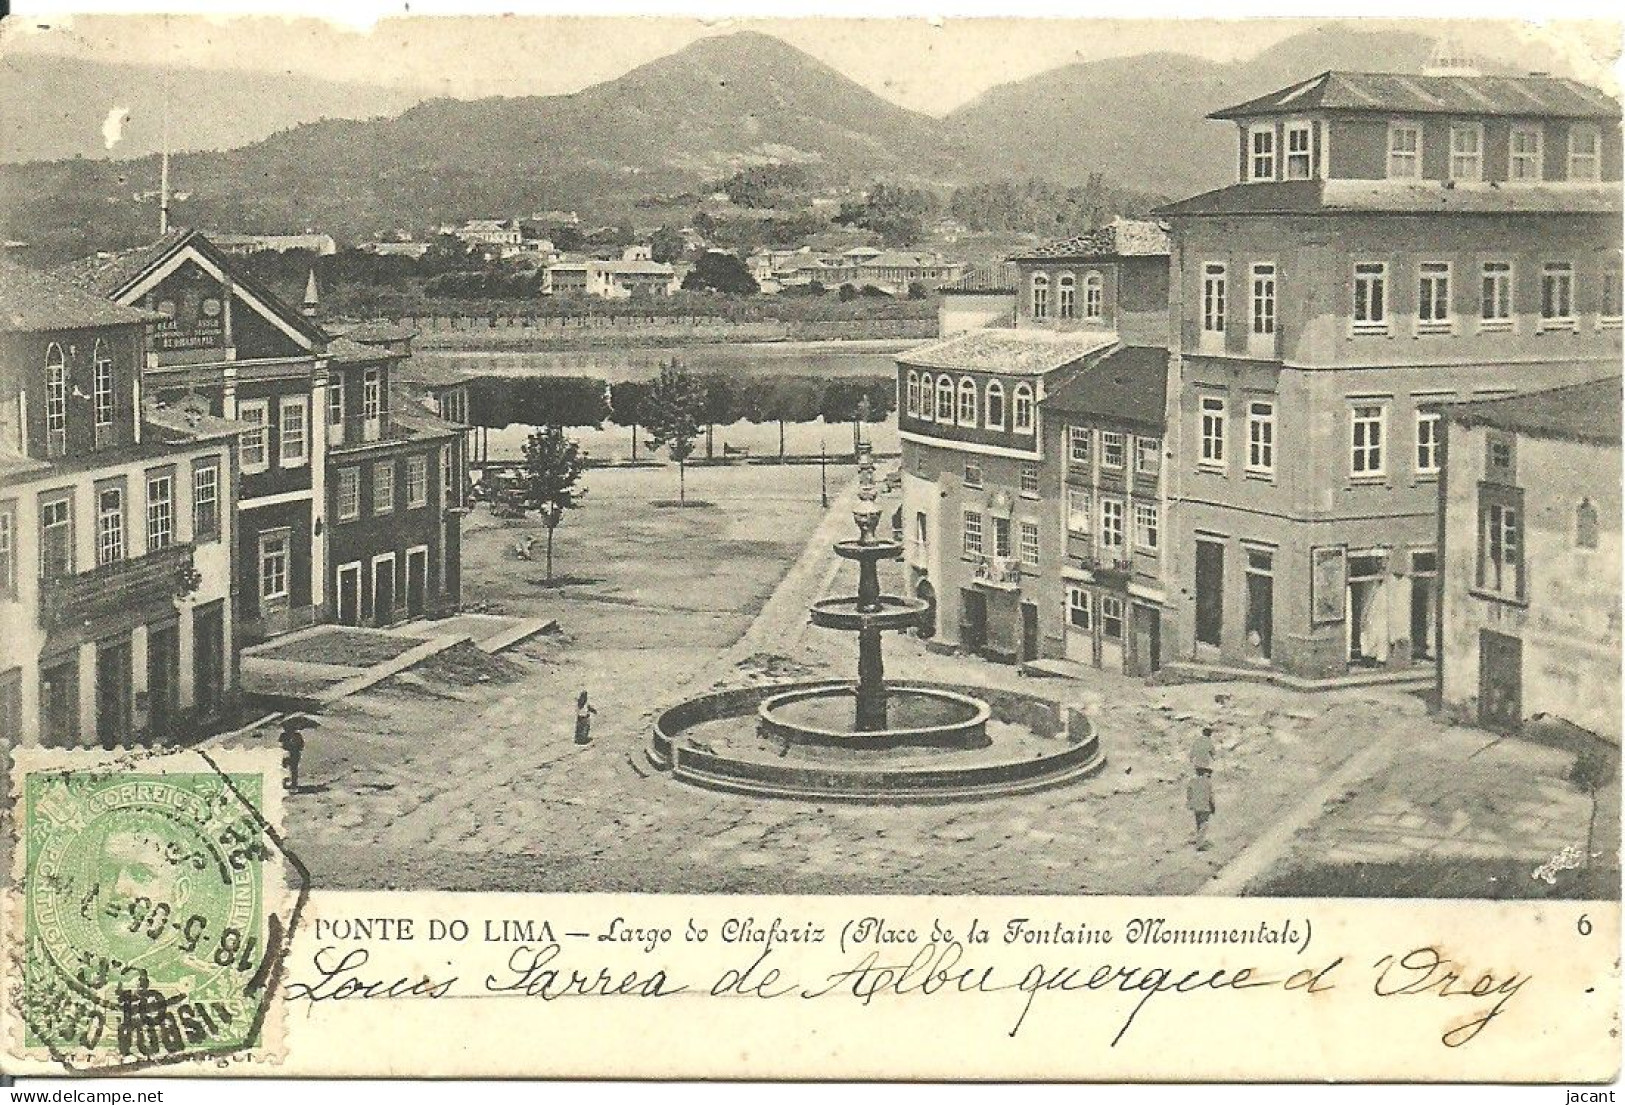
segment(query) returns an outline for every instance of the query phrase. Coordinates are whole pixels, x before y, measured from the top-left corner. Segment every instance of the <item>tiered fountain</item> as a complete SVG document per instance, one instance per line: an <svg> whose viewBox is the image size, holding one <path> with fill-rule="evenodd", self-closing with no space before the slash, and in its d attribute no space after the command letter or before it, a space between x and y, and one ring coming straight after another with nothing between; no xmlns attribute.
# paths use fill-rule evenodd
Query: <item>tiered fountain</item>
<svg viewBox="0 0 1625 1105"><path fill-rule="evenodd" d="M857 682L829 680L750 687L714 692L685 701L659 715L649 750L650 761L684 781L731 790L786 797L875 801L974 798L1051 786L1090 774L1104 764L1097 736L1085 716L1034 695L985 689L973 696L949 686L914 681L889 685L885 678L881 633L916 628L927 609L925 601L881 593L879 563L900 559L903 545L876 537L881 515L871 445L858 443L859 505L854 511L859 537L835 543L835 554L858 564L857 594L821 599L810 606L813 625L858 634Z"/></svg>

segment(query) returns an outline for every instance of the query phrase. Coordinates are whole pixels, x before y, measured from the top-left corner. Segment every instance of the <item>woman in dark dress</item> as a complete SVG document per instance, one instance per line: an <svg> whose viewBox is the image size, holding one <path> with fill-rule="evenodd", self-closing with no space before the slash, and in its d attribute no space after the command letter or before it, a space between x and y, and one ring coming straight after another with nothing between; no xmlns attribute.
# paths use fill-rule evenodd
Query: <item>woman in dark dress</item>
<svg viewBox="0 0 1625 1105"><path fill-rule="evenodd" d="M584 690L579 694L576 711L575 732L574 742L579 745L585 745L590 743L590 737L591 717L597 712L588 702L588 692Z"/></svg>

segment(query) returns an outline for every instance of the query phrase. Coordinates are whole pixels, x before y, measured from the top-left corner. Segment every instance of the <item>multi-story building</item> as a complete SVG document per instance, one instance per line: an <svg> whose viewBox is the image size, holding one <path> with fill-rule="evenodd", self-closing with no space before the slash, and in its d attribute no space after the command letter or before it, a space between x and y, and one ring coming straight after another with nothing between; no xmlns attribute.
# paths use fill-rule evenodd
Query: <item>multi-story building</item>
<svg viewBox="0 0 1625 1105"><path fill-rule="evenodd" d="M1074 440L1130 449L1160 437L1161 415L1138 404L1131 410L1105 410L1087 394L1121 395L1125 387L1160 389L1167 356L1160 342L1167 318L1140 306L1167 294L1167 239L1155 225L1120 223L1015 259L1018 297L1013 328L972 330L899 355L899 426L903 452L903 522L910 589L934 605L933 630L956 645L1005 662L1071 654L1104 663L1123 663L1121 647L1097 641L1094 620L1088 619L1088 646L1082 643L1085 616L1068 604L1107 588L1126 602L1135 570L1123 571L1114 554L1102 572L1101 551L1085 534L1070 538L1068 508L1080 501L1066 489L1091 489L1091 533L1099 533L1093 514L1102 509L1113 534L1131 532L1115 525L1138 502L1161 494L1155 479L1062 460ZM1154 557L1138 580L1156 602ZM1130 546L1122 551L1131 566L1136 560Z"/></svg>
<svg viewBox="0 0 1625 1105"><path fill-rule="evenodd" d="M1616 742L1620 741L1621 555L1621 378L1615 377L1505 398L1449 406L1443 413L1447 456L1443 467L1440 553L1443 565L1439 681L1440 699L1445 711L1492 726L1514 728L1535 715L1559 718Z"/></svg>
<svg viewBox="0 0 1625 1105"><path fill-rule="evenodd" d="M1441 405L1597 377L1620 361L1620 105L1599 92L1571 81L1542 77L1436 77L1327 73L1213 115L1237 126L1238 183L1165 207L1173 234L1171 309L1175 318L1169 421L1167 577L1176 626L1162 644L1171 655L1232 665L1256 664L1311 678L1432 661L1439 557L1437 523Z"/></svg>
<svg viewBox="0 0 1625 1105"><path fill-rule="evenodd" d="M223 713L234 690L232 594L237 425L209 415L197 404L167 404L143 392L139 371L149 356L148 328L163 323L164 315L115 304L59 279L0 261L0 732L8 742L65 746L161 741Z"/></svg>
<svg viewBox="0 0 1625 1105"><path fill-rule="evenodd" d="M678 283L675 269L672 265L651 260L646 257L632 257L619 260L588 260L559 261L549 265L543 272L542 295L584 295L608 299L627 299L637 295L665 297L676 291Z"/></svg>

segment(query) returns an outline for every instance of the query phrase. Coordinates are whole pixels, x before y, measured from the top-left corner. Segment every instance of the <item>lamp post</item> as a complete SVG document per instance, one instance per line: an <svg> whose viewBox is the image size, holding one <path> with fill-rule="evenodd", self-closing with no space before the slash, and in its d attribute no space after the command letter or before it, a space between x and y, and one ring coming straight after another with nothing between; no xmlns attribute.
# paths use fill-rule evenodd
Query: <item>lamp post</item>
<svg viewBox="0 0 1625 1105"><path fill-rule="evenodd" d="M821 437L820 452L820 474L821 496L821 506L826 510L829 505L827 487L827 457L825 440Z"/></svg>

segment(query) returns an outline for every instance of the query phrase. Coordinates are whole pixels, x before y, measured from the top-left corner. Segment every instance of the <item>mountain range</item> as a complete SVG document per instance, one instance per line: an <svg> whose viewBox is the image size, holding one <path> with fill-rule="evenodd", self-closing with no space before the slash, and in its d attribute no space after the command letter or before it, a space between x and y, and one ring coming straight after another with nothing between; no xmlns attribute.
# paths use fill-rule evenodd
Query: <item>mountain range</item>
<svg viewBox="0 0 1625 1105"><path fill-rule="evenodd" d="M777 160L808 163L827 182L861 185L878 179L929 186L1032 177L1073 185L1100 173L1113 186L1175 197L1222 185L1233 176L1232 130L1205 113L1330 69L1419 72L1434 43L1418 34L1369 32L1334 23L1290 38L1246 61L1218 63L1178 54L1152 54L1073 64L990 89L941 119L901 108L778 38L750 31L706 38L612 80L570 95L427 100L384 118L328 118L301 123L230 150L181 154L173 161L174 186L191 194L177 216L190 224L263 232L322 229L345 239L470 217L562 208L594 213L630 211L638 198L689 191L746 164ZM133 197L158 185L156 157L127 160L79 158L0 167L0 234L70 248L92 227L102 239L149 236L156 212ZM234 84L189 90L188 114L249 112L257 126L347 92L310 87L307 101L256 93L234 77ZM351 116L389 111L392 92L351 90ZM1524 56L1521 68L1557 68L1554 60ZM83 93L85 102L107 103L106 90ZM66 118L73 105L51 108Z"/></svg>

